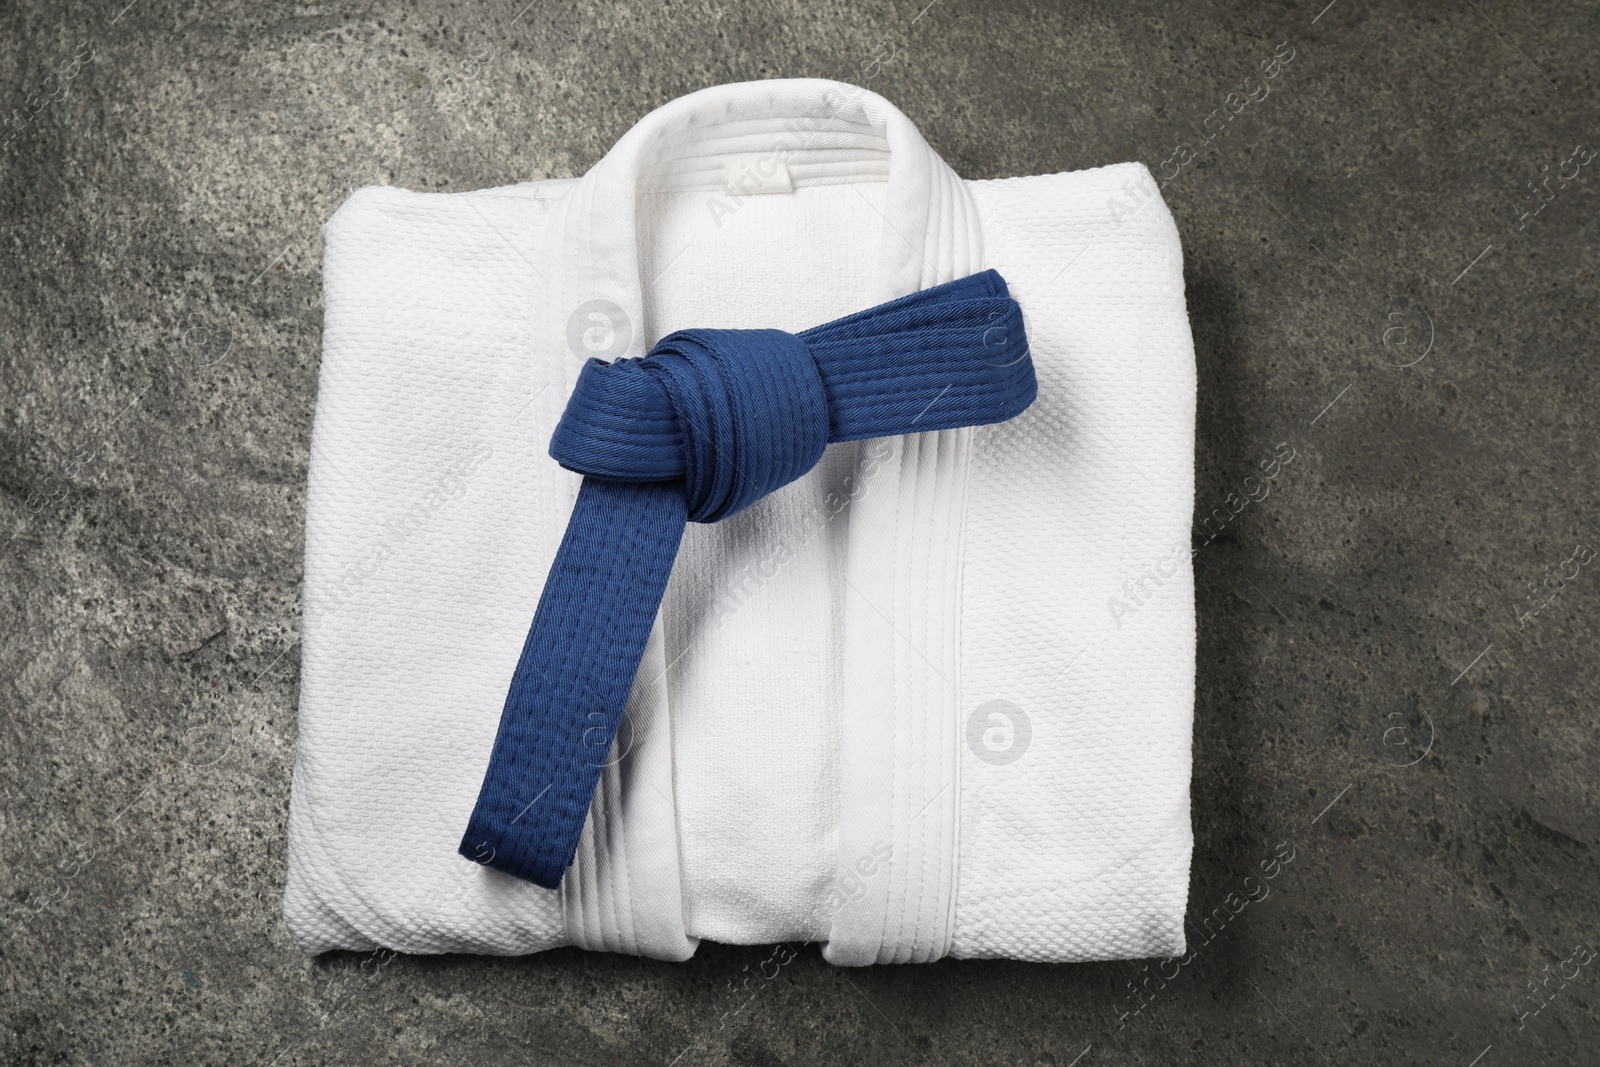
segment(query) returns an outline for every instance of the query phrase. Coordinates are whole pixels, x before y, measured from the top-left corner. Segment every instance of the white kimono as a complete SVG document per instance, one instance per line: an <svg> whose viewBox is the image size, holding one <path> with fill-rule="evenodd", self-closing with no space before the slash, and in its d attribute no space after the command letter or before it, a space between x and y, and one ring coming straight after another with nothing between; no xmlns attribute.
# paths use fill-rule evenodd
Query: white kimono
<svg viewBox="0 0 1600 1067"><path fill-rule="evenodd" d="M453 195L370 187L352 196L326 224L324 352L309 471L299 743L290 810L285 920L305 952L351 949L519 954L566 945L683 960L703 937L735 945L816 940L835 964L930 961L944 956L1063 961L1181 954L1190 850L1189 782L1195 642L1190 555L1195 379L1177 230L1145 167L1135 163L1047 176L963 182L884 98L841 82L778 80L707 88L651 112L584 176ZM574 864L555 892L468 862L456 852L487 764L510 678L580 481L545 451L583 359L641 356L658 337L686 326L801 329L992 266L1004 276L1025 315L1040 392L1030 410L1006 424L831 446L817 469L724 523L689 526Z"/></svg>

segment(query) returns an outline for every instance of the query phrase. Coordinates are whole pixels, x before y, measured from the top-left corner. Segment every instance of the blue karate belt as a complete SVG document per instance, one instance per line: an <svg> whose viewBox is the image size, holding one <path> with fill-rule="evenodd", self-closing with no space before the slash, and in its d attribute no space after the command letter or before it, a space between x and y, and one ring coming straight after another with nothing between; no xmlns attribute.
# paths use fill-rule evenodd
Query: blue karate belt
<svg viewBox="0 0 1600 1067"><path fill-rule="evenodd" d="M918 292L797 334L776 330L691 329L667 336L643 358L586 362L550 444L552 458L585 477L510 684L491 758L459 851L465 857L546 888L557 888L573 860L593 795L619 726L687 521L716 523L807 473L822 457L826 444L1002 422L1026 410L1038 392L1020 308L994 270Z"/></svg>

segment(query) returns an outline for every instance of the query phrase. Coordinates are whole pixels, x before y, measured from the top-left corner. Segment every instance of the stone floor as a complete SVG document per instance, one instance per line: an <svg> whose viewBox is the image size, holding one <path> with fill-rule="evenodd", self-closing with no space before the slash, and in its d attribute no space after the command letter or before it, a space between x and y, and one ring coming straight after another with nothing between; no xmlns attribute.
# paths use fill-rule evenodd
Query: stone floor
<svg viewBox="0 0 1600 1067"><path fill-rule="evenodd" d="M1592 358L1597 259L1596 5L1467 0L1407 4L953 0L571 4L568 0L250 4L239 0L11 1L0 7L0 85L8 96L0 177L0 907L0 1061L10 1064L1229 1064L1595 1064L1600 820L1587 804L1600 758L1599 570L1583 564L1600 543ZM862 83L894 100L965 177L1044 173L1139 159L1156 172L1182 233L1200 377L1196 555L1200 636L1190 916L1208 915L1280 841L1296 854L1286 874L1181 969L1153 961L1061 966L966 961L845 972L807 949L742 1008L731 987L770 950L709 945L683 966L564 950L526 959L302 957L278 917L295 718L303 497L319 350L319 226L353 187L463 190L581 172L650 108L710 83L819 75ZM1296 453L1268 498L1236 511L1244 475L1283 441ZM1277 77L1244 81L1277 55Z"/></svg>

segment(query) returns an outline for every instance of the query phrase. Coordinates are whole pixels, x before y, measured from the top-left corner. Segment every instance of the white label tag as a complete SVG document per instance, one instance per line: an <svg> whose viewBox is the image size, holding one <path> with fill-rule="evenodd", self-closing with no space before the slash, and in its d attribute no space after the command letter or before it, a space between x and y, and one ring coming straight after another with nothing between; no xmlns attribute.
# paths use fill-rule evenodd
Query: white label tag
<svg viewBox="0 0 1600 1067"><path fill-rule="evenodd" d="M787 165L768 154L731 160L724 164L724 188L727 195L736 196L793 192L793 186Z"/></svg>

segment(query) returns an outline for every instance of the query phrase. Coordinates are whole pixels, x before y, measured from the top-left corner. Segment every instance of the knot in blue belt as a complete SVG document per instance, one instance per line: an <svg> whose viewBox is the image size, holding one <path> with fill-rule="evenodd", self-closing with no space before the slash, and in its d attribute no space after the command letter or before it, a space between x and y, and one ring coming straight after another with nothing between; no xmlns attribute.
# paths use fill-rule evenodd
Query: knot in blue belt
<svg viewBox="0 0 1600 1067"><path fill-rule="evenodd" d="M734 514L811 470L829 443L1004 422L1027 409L1038 390L1019 307L998 273L991 270L904 297L797 334L776 330L693 329L668 335L643 358L586 362L549 449L560 465L585 476L511 682L490 761L459 851L468 858L547 888L557 888L575 854L596 785L614 741L687 521L714 522Z"/></svg>

